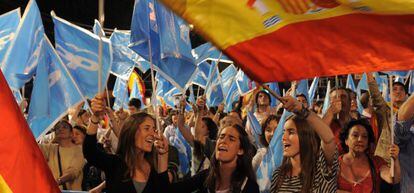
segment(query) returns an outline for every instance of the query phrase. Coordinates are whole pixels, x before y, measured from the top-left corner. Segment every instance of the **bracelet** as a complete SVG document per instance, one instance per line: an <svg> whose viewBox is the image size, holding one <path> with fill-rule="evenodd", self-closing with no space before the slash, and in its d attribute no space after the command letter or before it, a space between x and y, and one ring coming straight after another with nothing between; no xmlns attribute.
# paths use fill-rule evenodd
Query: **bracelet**
<svg viewBox="0 0 414 193"><path fill-rule="evenodd" d="M99 124L99 120L95 122L95 120L94 122L92 118L91 117L90 122L95 125Z"/></svg>

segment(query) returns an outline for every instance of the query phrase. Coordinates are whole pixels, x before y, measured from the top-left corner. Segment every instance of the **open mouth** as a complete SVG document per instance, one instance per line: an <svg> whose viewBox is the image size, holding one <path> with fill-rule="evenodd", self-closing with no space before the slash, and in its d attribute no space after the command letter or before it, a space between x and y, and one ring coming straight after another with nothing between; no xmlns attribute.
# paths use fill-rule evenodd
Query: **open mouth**
<svg viewBox="0 0 414 193"><path fill-rule="evenodd" d="M219 152L228 152L228 151L227 147L223 146L219 146L218 149Z"/></svg>
<svg viewBox="0 0 414 193"><path fill-rule="evenodd" d="M154 139L150 138L148 139L147 139L144 141L150 144L153 144L154 143Z"/></svg>
<svg viewBox="0 0 414 193"><path fill-rule="evenodd" d="M290 144L284 144L284 150L285 150L291 146Z"/></svg>

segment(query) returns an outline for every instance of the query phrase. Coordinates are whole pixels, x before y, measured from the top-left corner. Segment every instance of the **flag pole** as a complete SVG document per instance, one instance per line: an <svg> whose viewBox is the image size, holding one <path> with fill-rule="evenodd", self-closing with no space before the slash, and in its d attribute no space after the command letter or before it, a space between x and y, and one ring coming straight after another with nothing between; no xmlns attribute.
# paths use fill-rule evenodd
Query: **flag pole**
<svg viewBox="0 0 414 193"><path fill-rule="evenodd" d="M284 102L283 98L274 91L267 86L268 85L262 84L260 85L265 89L278 100L282 103L284 104Z"/></svg>
<svg viewBox="0 0 414 193"><path fill-rule="evenodd" d="M335 77L335 85L336 89L340 88L339 87L339 79L337 74ZM336 113L336 117L339 121L340 117L340 114L338 113L337 115ZM339 99L339 95L337 90L337 92L336 97L336 99Z"/></svg>
<svg viewBox="0 0 414 193"><path fill-rule="evenodd" d="M98 66L99 64L98 73L98 93L102 93L102 73L103 69L102 64L102 52L103 46L102 37L103 35L100 30L98 34L99 38L99 42L98 57ZM104 0L99 0L98 7L99 14L98 17L99 22L102 28L104 27Z"/></svg>
<svg viewBox="0 0 414 193"><path fill-rule="evenodd" d="M391 145L395 144L394 143L394 114L393 110L394 106L392 98L391 101L391 108L390 106L391 112L390 110L391 122L390 128L391 132ZM393 84L393 77L391 74L389 77L389 83L390 97L393 98L393 88L392 90ZM394 182L394 164L395 164L393 159L391 158L390 174Z"/></svg>
<svg viewBox="0 0 414 193"><path fill-rule="evenodd" d="M125 101L127 95L128 89L127 83L125 80L125 85L127 88L125 89L125 93L124 91L121 99L121 107L123 110L124 105L124 101Z"/></svg>

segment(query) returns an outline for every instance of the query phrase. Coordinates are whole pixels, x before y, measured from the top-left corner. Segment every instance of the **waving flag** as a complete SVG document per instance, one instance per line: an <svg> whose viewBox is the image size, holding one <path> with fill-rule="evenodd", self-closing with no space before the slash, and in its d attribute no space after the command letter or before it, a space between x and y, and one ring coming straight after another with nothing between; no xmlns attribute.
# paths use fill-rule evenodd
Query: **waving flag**
<svg viewBox="0 0 414 193"><path fill-rule="evenodd" d="M69 108L74 106L83 99L80 90L71 76L68 70L59 57L50 42L45 35L45 40L42 46L42 58L40 58L31 98L31 104L29 108L29 113L27 121L35 137L39 138L58 122L62 117L67 115Z"/></svg>
<svg viewBox="0 0 414 193"><path fill-rule="evenodd" d="M209 80L206 87L206 104L208 107L212 107L217 106L223 102L224 98L220 75L219 71L218 70L218 62L213 62L215 63L211 65L210 71L210 75Z"/></svg>
<svg viewBox="0 0 414 193"><path fill-rule="evenodd" d="M410 74L409 79L410 77L409 82L409 86L408 90L410 94L414 92L414 71L411 71Z"/></svg>
<svg viewBox="0 0 414 193"><path fill-rule="evenodd" d="M331 102L330 101L330 95L329 97L331 90L330 79L327 84L327 88L325 97L322 110L322 114L325 115L329 107Z"/></svg>
<svg viewBox="0 0 414 193"><path fill-rule="evenodd" d="M196 64L199 64L208 60L213 61L218 61L220 58L220 62L233 63L227 56L221 53L221 51L216 48L210 43L209 42L204 44L203 44L192 50L192 54L196 60ZM221 54L221 58L220 56Z"/></svg>
<svg viewBox="0 0 414 193"><path fill-rule="evenodd" d="M280 90L277 82L273 82L271 83L267 83L268 87L275 92L280 96ZM269 95L271 96L271 107L276 107L280 102L280 101L276 99L273 95Z"/></svg>
<svg viewBox="0 0 414 193"><path fill-rule="evenodd" d="M208 79L210 70L210 66L212 66L207 62L201 62L203 63L199 63L197 67L195 76L193 78L192 83L197 85L205 89L205 88L207 84Z"/></svg>
<svg viewBox="0 0 414 193"><path fill-rule="evenodd" d="M309 96L309 88L308 81L309 80L306 79L298 81L298 85L297 86L295 95L301 94L305 95L307 102L308 100L308 105L310 105Z"/></svg>
<svg viewBox="0 0 414 193"><path fill-rule="evenodd" d="M161 0L167 5L192 24L197 30L201 34L229 56L253 79L262 82L297 80L319 76L326 76L384 70L405 70L414 68L414 53L413 49L414 41L412 37L414 21L414 2L410 0L383 0L379 3L374 0L344 1L328 1L328 7L325 1L311 0L302 1L290 0L279 1L269 0L253 0L238 2L231 0L195 0L191 1Z"/></svg>
<svg viewBox="0 0 414 193"><path fill-rule="evenodd" d="M141 57L128 47L129 42L130 38L130 31L121 31L115 29L110 38L112 44L113 52L113 61L112 65L111 72L117 76L123 78L125 81L129 76L135 66L144 73L150 68L150 64L146 60Z"/></svg>
<svg viewBox="0 0 414 193"><path fill-rule="evenodd" d="M116 78L118 79L116 79L113 91L113 95L115 98L115 100L113 108L115 110L119 110L120 108L127 109L128 107L128 99L130 98L128 95L128 89L126 80L124 80L119 77Z"/></svg>
<svg viewBox="0 0 414 193"><path fill-rule="evenodd" d="M234 77L235 77L237 73L237 69L232 65L231 65L226 68L226 69L222 71L221 75L222 87L224 95L225 99L226 98L232 83L234 82Z"/></svg>
<svg viewBox="0 0 414 193"><path fill-rule="evenodd" d="M277 127L274 132L274 134L269 144L268 151L264 156L260 165L256 172L257 178L257 182L259 186L260 192L264 193L268 193L270 189L271 182L273 171L279 167L282 163L283 157L283 148L282 139L284 132L284 126L287 119L292 113L288 112L289 111L284 110L280 120Z"/></svg>
<svg viewBox="0 0 414 193"><path fill-rule="evenodd" d="M137 75L139 74L135 72L132 72L130 78L129 76L128 86L129 90L132 96L132 91L133 93L134 89L138 88L138 90L135 90L135 92L136 96L130 98L139 98L142 102L144 104L146 103L145 98L145 94L146 90L144 81L142 80L141 76ZM139 97L137 93L140 93L140 97ZM136 88L134 87L137 86Z"/></svg>
<svg viewBox="0 0 414 193"><path fill-rule="evenodd" d="M56 50L78 85L83 95L92 99L98 92L98 70L99 66L98 61L99 37L96 35L86 30L72 24L56 16L52 12L53 23L54 21L55 36ZM107 80L109 76L109 72L111 68L112 56L112 50L111 45L108 39L103 38L102 50L102 86L101 90L103 90L106 85Z"/></svg>
<svg viewBox="0 0 414 193"><path fill-rule="evenodd" d="M2 133L0 143L0 158L2 163L0 167L0 191L7 193L11 192L16 193L24 193L30 190L31 192L54 193L59 193L60 191L39 147L34 138L17 104L16 103L5 79L0 71L0 99L1 97L0 104L2 108L0 110L0 116L3 120L7 120L7 124L2 124L0 127L0 132ZM31 180L28 180L28 176L30 176Z"/></svg>
<svg viewBox="0 0 414 193"><path fill-rule="evenodd" d="M190 86L189 89L190 92L189 99L188 99L190 103L195 104L196 104L196 97L194 95L194 91L193 86Z"/></svg>
<svg viewBox="0 0 414 193"><path fill-rule="evenodd" d="M94 21L94 25L92 30L94 34L98 35L98 37L100 33L101 35L101 37L105 37L106 36L104 31L98 20L95 19Z"/></svg>
<svg viewBox="0 0 414 193"><path fill-rule="evenodd" d="M233 110L233 106L232 106L235 101L239 100L240 96L239 90L238 90L236 82L233 81L229 89L229 90L226 95L225 102L225 112L231 112Z"/></svg>
<svg viewBox="0 0 414 193"><path fill-rule="evenodd" d="M27 5L23 16L17 28L16 36L12 41L9 46L10 46L2 62L1 68L9 84L12 89L20 89L27 82L31 79L35 72L38 59L40 53L40 49L41 41L43 41L44 30L39 10L35 0L30 0Z"/></svg>
<svg viewBox="0 0 414 193"><path fill-rule="evenodd" d="M0 15L0 62L2 61L10 45L16 34L17 28L19 24L20 20L20 8L13 10L4 14Z"/></svg>
<svg viewBox="0 0 414 193"><path fill-rule="evenodd" d="M252 91L255 87L249 77L240 69L236 75L236 80L237 86L241 95L243 96Z"/></svg>
<svg viewBox="0 0 414 193"><path fill-rule="evenodd" d="M196 68L193 57L191 54L191 44L189 38L189 28L186 23L157 1L149 0L137 0L135 3L131 27L132 33L130 47L145 59L154 63L155 70L162 76L169 81L183 93L189 85ZM151 51L151 57L149 57L149 51Z"/></svg>
<svg viewBox="0 0 414 193"><path fill-rule="evenodd" d="M313 81L309 90L308 93L309 98L308 99L310 105L311 105L315 97L316 89L317 91L318 87L319 77L315 77L313 80Z"/></svg>
<svg viewBox="0 0 414 193"><path fill-rule="evenodd" d="M363 113L363 109L362 105L360 101L361 96L362 92L361 94L360 89L358 92L356 88L351 74L348 74L346 84L346 88L350 89L355 92L357 93L356 99L358 111L361 115Z"/></svg>
<svg viewBox="0 0 414 193"><path fill-rule="evenodd" d="M184 138L178 128L175 128L175 134L177 135L171 136L168 143L178 149L179 165L179 173L183 176L184 176L190 172L190 162L192 158L191 157L192 153L191 152L191 147L188 143Z"/></svg>
<svg viewBox="0 0 414 193"><path fill-rule="evenodd" d="M255 146L258 149L263 147L263 146L260 141L260 135L262 135L262 128L259 122L255 116L254 115L252 111L248 111L247 114L247 121L251 127L252 129L252 134L254 138Z"/></svg>
<svg viewBox="0 0 414 193"><path fill-rule="evenodd" d="M15 98L17 103L20 104L22 102L23 98L22 93L21 95L20 91L12 90L12 92Z"/></svg>

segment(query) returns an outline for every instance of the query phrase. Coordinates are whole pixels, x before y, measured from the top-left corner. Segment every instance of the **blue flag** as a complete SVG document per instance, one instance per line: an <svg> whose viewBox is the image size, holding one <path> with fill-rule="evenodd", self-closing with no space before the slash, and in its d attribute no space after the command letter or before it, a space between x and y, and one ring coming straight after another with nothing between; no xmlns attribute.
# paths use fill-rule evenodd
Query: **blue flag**
<svg viewBox="0 0 414 193"><path fill-rule="evenodd" d="M360 92L361 90L365 90L368 91L369 89L367 80L367 76L366 73L364 73L361 78L359 82L358 81L357 90L359 92L359 96L361 94Z"/></svg>
<svg viewBox="0 0 414 193"><path fill-rule="evenodd" d="M190 165L192 152L191 147L188 143L184 138L178 128L175 128L175 133L176 135L171 137L171 139L169 139L169 143L176 148L177 148L178 152L179 162L179 170L178 172L184 176L190 172Z"/></svg>
<svg viewBox="0 0 414 193"><path fill-rule="evenodd" d="M40 12L37 5L35 0L30 0L27 5L24 13L23 18L20 22L15 37L9 46L10 46L2 62L1 68L3 73L6 78L9 85L12 89L20 89L27 82L32 78L36 70L37 63L40 52L40 45L43 40L44 30L41 18Z"/></svg>
<svg viewBox="0 0 414 193"><path fill-rule="evenodd" d="M208 107L212 107L217 106L224 101L224 97L221 83L220 76L218 69L218 64L219 63L215 62L211 66L209 74L210 74L209 80L206 87L206 104Z"/></svg>
<svg viewBox="0 0 414 193"><path fill-rule="evenodd" d="M99 65L98 61L99 45L99 37L91 32L74 25L56 16L52 12L52 17L54 22L56 50L78 85L83 95L92 99L99 91L98 84L98 73ZM112 47L108 39L102 37L102 86L101 91L105 88L112 62Z"/></svg>
<svg viewBox="0 0 414 193"><path fill-rule="evenodd" d="M409 79L410 77L409 84L409 88L408 91L409 89L409 94L413 93L414 91L414 71L410 71L410 75Z"/></svg>
<svg viewBox="0 0 414 193"><path fill-rule="evenodd" d="M127 109L128 107L128 102L129 96L127 88L127 81L120 78L120 77L116 77L118 78L116 79L113 91L113 95L115 98L115 100L113 108L115 110L119 110L120 108Z"/></svg>
<svg viewBox="0 0 414 193"><path fill-rule="evenodd" d="M315 97L316 91L318 87L319 77L315 77L313 80L313 81L310 87L309 92L308 94L309 98L308 100L310 105L311 105Z"/></svg>
<svg viewBox="0 0 414 193"><path fill-rule="evenodd" d="M154 67L157 72L181 91L184 92L189 85L196 68L194 59L191 53L191 45L189 37L189 28L184 21L157 1L150 0L146 1L138 0L135 3L134 12L131 26L132 34L130 47L145 59L154 63ZM151 59L149 56L149 51L151 51Z"/></svg>
<svg viewBox="0 0 414 193"><path fill-rule="evenodd" d="M193 86L190 86L189 89L190 93L189 98L189 102L191 103L196 104L196 98L195 98Z"/></svg>
<svg viewBox="0 0 414 193"><path fill-rule="evenodd" d="M269 144L268 151L264 156L260 165L256 172L257 178L257 182L262 193L268 193L270 190L271 180L273 172L276 169L281 165L283 158L283 146L282 139L284 132L284 126L287 119L292 113L288 112L289 111L284 110L280 120L277 127L274 132L274 134Z"/></svg>
<svg viewBox="0 0 414 193"><path fill-rule="evenodd" d="M134 66L136 67L144 73L150 68L149 62L144 59L128 47L128 45L130 38L130 31L120 31L115 29L110 38L113 48L113 60L111 72L117 76L121 76L129 73L130 74Z"/></svg>
<svg viewBox="0 0 414 193"><path fill-rule="evenodd" d="M0 15L0 62L2 61L10 45L16 34L17 28L19 24L20 20L20 8L13 10L4 14Z"/></svg>
<svg viewBox="0 0 414 193"><path fill-rule="evenodd" d="M139 89L137 81L134 81L133 83L133 87L131 91L130 98L130 99L135 98L140 99L138 100L142 101L142 95Z"/></svg>
<svg viewBox="0 0 414 193"><path fill-rule="evenodd" d="M240 94L238 90L236 82L233 81L231 85L227 94L226 93L225 108L225 112L231 112L233 109L232 103L238 100L239 100Z"/></svg>
<svg viewBox="0 0 414 193"><path fill-rule="evenodd" d="M207 60L214 61L218 61L220 58L220 62L231 63L233 63L227 56L221 53L221 51L216 48L209 42L204 44L203 44L192 50L192 54L196 60L196 64L199 64L206 61ZM221 58L220 56L221 54Z"/></svg>
<svg viewBox="0 0 414 193"><path fill-rule="evenodd" d="M295 93L296 95L301 94L305 95L307 102L308 100L308 105L310 105L309 94L308 95L309 91L308 79L304 79L299 81L296 89L296 93Z"/></svg>
<svg viewBox="0 0 414 193"><path fill-rule="evenodd" d="M98 20L95 19L94 21L94 25L92 30L94 34L98 35L98 37L101 33L101 37L105 37L106 36L104 31Z"/></svg>
<svg viewBox="0 0 414 193"><path fill-rule="evenodd" d="M329 79L327 86L327 88L325 97L322 110L322 114L325 115L330 105L330 95L329 97L331 90L330 80Z"/></svg>
<svg viewBox="0 0 414 193"><path fill-rule="evenodd" d="M205 89L205 88L207 84L208 79L210 71L210 67L211 65L207 62L201 62L203 63L199 63L197 67L196 72L193 78L192 83L201 87Z"/></svg>
<svg viewBox="0 0 414 193"><path fill-rule="evenodd" d="M271 83L267 83L268 87L273 91L280 96L281 95L279 87L277 82L273 82ZM275 107L281 102L279 101L272 95L269 95L271 96L271 107Z"/></svg>
<svg viewBox="0 0 414 193"><path fill-rule="evenodd" d="M83 98L68 70L59 57L47 37L44 35L45 40L41 47L41 58L39 58L36 77L31 98L31 104L29 108L28 122L35 137L39 138L57 123L62 117L66 116L69 108L79 103Z"/></svg>
<svg viewBox="0 0 414 193"><path fill-rule="evenodd" d="M255 145L257 149L263 147L263 146L260 141L260 135L262 135L262 128L259 122L255 116L254 115L252 111L248 111L247 116L247 123L248 121L252 129L252 133L254 138Z"/></svg>
<svg viewBox="0 0 414 193"><path fill-rule="evenodd" d="M237 73L237 69L232 65L231 65L226 68L226 69L222 71L221 75L222 87L225 99L226 97L227 99L227 95L229 92L229 90L231 86L234 81L234 77L235 77Z"/></svg>
<svg viewBox="0 0 414 193"><path fill-rule="evenodd" d="M409 74L410 76L410 71L383 71L383 73L394 76L403 78L404 79L408 78Z"/></svg>
<svg viewBox="0 0 414 193"><path fill-rule="evenodd" d="M355 85L351 74L348 74L347 78L346 87L346 88L350 89L355 92L357 93L356 99L358 110L358 111L361 115L363 111L363 109L362 105L360 101L361 95L361 93L358 93L355 87Z"/></svg>
<svg viewBox="0 0 414 193"><path fill-rule="evenodd" d="M23 98L22 93L21 95L20 91L16 90L12 90L12 92L16 100L17 104L20 104L22 102Z"/></svg>
<svg viewBox="0 0 414 193"><path fill-rule="evenodd" d="M236 81L239 92L242 96L248 93L254 89L256 87L253 84L253 83L241 69L240 69L236 75Z"/></svg>

